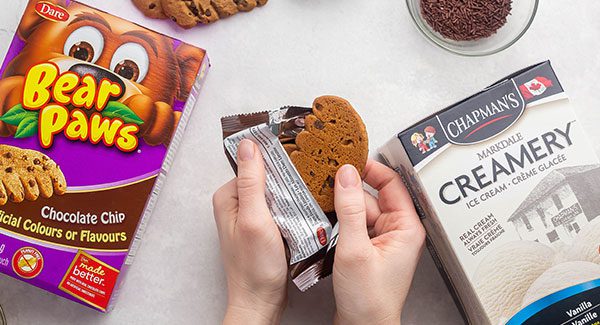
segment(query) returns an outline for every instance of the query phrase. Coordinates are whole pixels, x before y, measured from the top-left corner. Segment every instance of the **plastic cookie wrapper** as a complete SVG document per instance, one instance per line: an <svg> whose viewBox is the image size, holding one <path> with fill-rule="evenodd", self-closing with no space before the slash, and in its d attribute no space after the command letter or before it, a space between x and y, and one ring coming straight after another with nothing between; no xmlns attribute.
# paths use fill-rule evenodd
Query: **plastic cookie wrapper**
<svg viewBox="0 0 600 325"><path fill-rule="evenodd" d="M264 160L266 172L266 200L273 218L285 241L289 262L290 274L293 281L301 291L304 291L332 273L333 257L337 240L337 218L335 213L324 213L310 192L285 150L283 144L294 143L296 137L304 128L304 118L312 112L312 108L289 106L277 110L230 116L221 119L225 151L233 169L237 170L236 160L238 144L243 139L250 139L259 147Z"/></svg>

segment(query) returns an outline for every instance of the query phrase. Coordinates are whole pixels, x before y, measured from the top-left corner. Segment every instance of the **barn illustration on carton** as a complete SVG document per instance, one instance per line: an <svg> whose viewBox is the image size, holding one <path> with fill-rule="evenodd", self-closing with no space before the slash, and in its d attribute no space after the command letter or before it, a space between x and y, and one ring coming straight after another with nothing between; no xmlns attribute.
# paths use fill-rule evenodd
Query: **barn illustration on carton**
<svg viewBox="0 0 600 325"><path fill-rule="evenodd" d="M600 172L600 165L582 165L557 169L546 176L529 194L510 217L508 221L512 222L522 240L527 240L550 244L557 242L570 243L571 239L587 224L597 219L600 214Z"/></svg>

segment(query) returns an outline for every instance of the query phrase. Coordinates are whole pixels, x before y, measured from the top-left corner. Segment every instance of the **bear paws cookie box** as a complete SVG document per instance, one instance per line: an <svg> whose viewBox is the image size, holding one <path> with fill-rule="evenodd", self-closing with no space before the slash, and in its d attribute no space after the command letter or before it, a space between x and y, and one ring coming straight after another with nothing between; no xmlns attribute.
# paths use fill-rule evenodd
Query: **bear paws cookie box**
<svg viewBox="0 0 600 325"><path fill-rule="evenodd" d="M125 270L131 264L164 179L195 103L208 63L205 51L149 30L101 11L73 1L30 1L1 67L0 94L0 272L61 296L105 312L112 306Z"/></svg>

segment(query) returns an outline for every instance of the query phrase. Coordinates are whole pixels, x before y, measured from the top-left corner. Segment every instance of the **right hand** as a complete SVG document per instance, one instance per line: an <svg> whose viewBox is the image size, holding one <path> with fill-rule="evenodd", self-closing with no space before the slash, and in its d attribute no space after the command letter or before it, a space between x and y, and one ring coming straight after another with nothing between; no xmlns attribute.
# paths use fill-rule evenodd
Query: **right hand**
<svg viewBox="0 0 600 325"><path fill-rule="evenodd" d="M337 309L335 319L336 324L399 324L402 311L423 246L425 238L425 232L407 190L396 172L377 162L369 160L366 167L364 181L378 191L378 198L366 193L363 189L360 175L352 165L345 165L337 172L335 184L335 206L339 224L339 236L335 256L333 272L333 283Z"/></svg>

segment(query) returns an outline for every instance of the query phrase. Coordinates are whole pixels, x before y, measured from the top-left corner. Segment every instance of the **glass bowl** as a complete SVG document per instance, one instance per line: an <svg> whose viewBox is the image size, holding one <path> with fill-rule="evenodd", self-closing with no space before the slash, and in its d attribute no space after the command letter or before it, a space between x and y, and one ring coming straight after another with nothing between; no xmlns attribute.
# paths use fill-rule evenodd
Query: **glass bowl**
<svg viewBox="0 0 600 325"><path fill-rule="evenodd" d="M420 32L429 40L438 46L444 49L457 54L467 56L483 56L497 53L509 47L519 40L531 26L537 11L539 0L512 0L512 9L507 18L506 24L499 29L496 33L489 37L473 41L457 41L446 38L432 29L422 16L421 7L421 0L406 0L407 6L412 18Z"/></svg>

